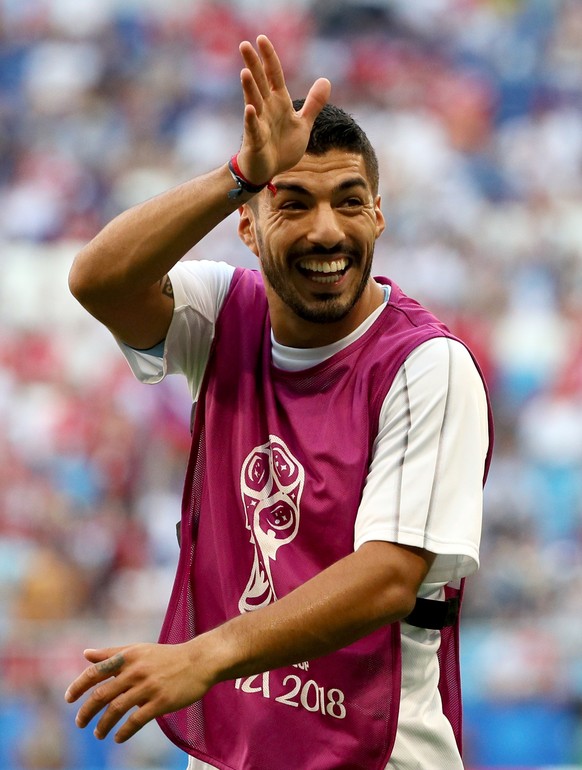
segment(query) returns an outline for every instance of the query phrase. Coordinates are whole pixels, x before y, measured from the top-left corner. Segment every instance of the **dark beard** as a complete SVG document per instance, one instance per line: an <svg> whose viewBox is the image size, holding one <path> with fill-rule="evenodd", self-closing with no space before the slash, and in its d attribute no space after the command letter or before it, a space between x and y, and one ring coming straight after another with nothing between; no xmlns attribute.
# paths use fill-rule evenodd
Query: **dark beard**
<svg viewBox="0 0 582 770"><path fill-rule="evenodd" d="M275 268L269 260L261 259L261 264L264 277L281 300L301 319L312 323L327 324L338 322L348 316L362 295L370 277L372 264L372 253L360 283L354 295L348 298L342 298L330 293L314 294L315 302L307 304L301 296L294 291L280 271ZM317 250L317 256L321 256L324 250ZM337 250L337 256L343 255L345 252ZM263 243L260 243L262 253L264 253ZM358 264L355 258L353 264ZM327 256L334 257L331 253Z"/></svg>
<svg viewBox="0 0 582 770"><path fill-rule="evenodd" d="M284 286L281 290L276 286L274 286L267 272L263 273L272 287L287 306L301 319L313 323L328 324L341 321L349 314L360 298L363 292L370 273L369 268L364 280L360 285L355 296L348 303L343 299L330 294L315 294L316 304L308 305L300 300L302 299L294 295Z"/></svg>

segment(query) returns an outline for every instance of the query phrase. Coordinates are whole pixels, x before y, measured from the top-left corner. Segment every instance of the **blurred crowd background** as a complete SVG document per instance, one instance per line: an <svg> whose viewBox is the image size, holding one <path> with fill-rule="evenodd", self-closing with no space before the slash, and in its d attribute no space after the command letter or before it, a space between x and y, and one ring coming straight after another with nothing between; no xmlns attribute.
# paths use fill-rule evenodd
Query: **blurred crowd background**
<svg viewBox="0 0 582 770"><path fill-rule="evenodd" d="M355 114L374 142L381 162L381 190L388 228L377 246L376 273L389 276L440 315L473 347L488 379L496 416L496 452L487 489L481 572L467 584L462 645L468 767L582 767L582 2L575 0L159 0L0 0L0 766L5 770L144 770L184 768L184 760L153 725L123 748L74 728L74 708L63 702L65 684L82 669L84 647L156 639L178 558L175 531L189 439L189 403L185 385L175 377L152 389L134 381L112 338L70 298L65 279L75 252L121 209L224 162L240 146L241 118L238 41L267 32L279 49L293 97L302 96L316 76L331 78L334 101ZM237 241L234 219L223 224L188 256L254 266L253 259Z"/></svg>

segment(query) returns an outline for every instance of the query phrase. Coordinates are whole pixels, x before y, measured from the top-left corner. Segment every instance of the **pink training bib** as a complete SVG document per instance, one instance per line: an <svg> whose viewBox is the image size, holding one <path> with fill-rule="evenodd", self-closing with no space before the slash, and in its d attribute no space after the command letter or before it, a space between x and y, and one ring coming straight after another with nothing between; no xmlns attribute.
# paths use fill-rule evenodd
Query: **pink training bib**
<svg viewBox="0 0 582 770"><path fill-rule="evenodd" d="M242 613L253 612L280 598L353 550L354 524L369 465L381 406L400 365L413 348L434 336L453 336L435 318L393 285L390 303L372 327L353 344L323 363L303 372L285 373L272 367L268 310L261 276L254 271L237 269L216 326L216 334L196 412L191 454L185 484L181 528L181 550L175 586L159 641L179 644ZM327 656L263 674L218 684L197 704L158 719L163 730L182 750L223 770L384 770L392 751L398 716L400 685L400 626L397 622ZM456 629L449 631L445 665L458 668ZM450 703L460 703L458 675L448 681ZM460 735L459 709L453 717Z"/></svg>

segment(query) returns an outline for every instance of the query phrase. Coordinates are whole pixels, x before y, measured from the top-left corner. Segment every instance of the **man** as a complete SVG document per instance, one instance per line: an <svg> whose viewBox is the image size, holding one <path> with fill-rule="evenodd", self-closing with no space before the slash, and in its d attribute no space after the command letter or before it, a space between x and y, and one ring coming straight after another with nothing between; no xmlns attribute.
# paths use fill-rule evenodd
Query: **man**
<svg viewBox="0 0 582 770"><path fill-rule="evenodd" d="M451 585L477 569L483 482L489 457L491 425L484 385L469 352L440 322L386 279L371 278L374 244L386 225L379 204L377 159L364 133L346 113L328 104L330 82L317 79L303 103L291 103L278 57L267 37L259 36L256 47L241 43L244 128L241 150L228 164L125 212L106 227L77 257L69 280L74 295L116 335L135 373L150 383L175 370L187 374L196 408L192 449L185 485L178 572L160 643L84 651L91 664L71 685L65 696L71 703L95 686L76 714L81 728L103 709L94 733L101 739L121 721L115 736L121 743L155 717L169 737L190 754L190 768L329 770L333 768L461 768L456 611L461 592ZM208 232L238 207L240 237L258 258L261 273L210 262L177 262Z"/></svg>

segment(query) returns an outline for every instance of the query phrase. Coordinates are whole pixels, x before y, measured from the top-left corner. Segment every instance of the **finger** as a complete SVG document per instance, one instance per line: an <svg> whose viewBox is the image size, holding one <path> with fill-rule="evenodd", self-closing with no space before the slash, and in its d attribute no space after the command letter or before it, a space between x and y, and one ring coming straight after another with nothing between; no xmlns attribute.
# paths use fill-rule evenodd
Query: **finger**
<svg viewBox="0 0 582 770"><path fill-rule="evenodd" d="M270 88L261 59L255 49L247 40L240 44L239 49L246 67L250 72L262 97L265 98L270 94Z"/></svg>
<svg viewBox="0 0 582 770"><path fill-rule="evenodd" d="M117 743L122 743L128 740L147 724L155 718L164 712L151 703L147 703L132 712L116 733L114 738Z"/></svg>
<svg viewBox="0 0 582 770"><path fill-rule="evenodd" d="M252 105L259 115L262 110L263 102L263 98L249 69L243 69L241 72L241 83L245 105Z"/></svg>
<svg viewBox="0 0 582 770"><path fill-rule="evenodd" d="M132 693L126 692L122 693L110 701L106 709L96 725L94 732L95 737L101 740L107 736L113 727L133 708L140 703L138 698L137 700L135 694L132 690Z"/></svg>
<svg viewBox="0 0 582 770"><path fill-rule="evenodd" d="M117 648L102 648L98 649L92 648L85 649L83 652L84 657L91 662L96 663L104 660L114 655L123 648L119 647Z"/></svg>
<svg viewBox="0 0 582 770"><path fill-rule="evenodd" d="M274 90L286 89L286 85L282 65L273 45L269 39L264 35L260 35L257 39L257 44L263 63L265 74L270 85Z"/></svg>
<svg viewBox="0 0 582 770"><path fill-rule="evenodd" d="M94 665L99 674L103 676L114 676L119 673L125 662L125 656L122 650L115 652L110 656L95 663Z"/></svg>
<svg viewBox="0 0 582 770"><path fill-rule="evenodd" d="M112 655L98 661L84 670L69 686L65 694L65 700L70 703L75 701L88 690L95 685L119 673L125 661L124 654L120 651L116 651ZM101 658L101 653L106 651L98 651L88 650L87 653L93 653Z"/></svg>
<svg viewBox="0 0 582 770"><path fill-rule="evenodd" d="M244 133L251 143L260 144L260 127L257 112L253 105L248 105L245 107L244 118Z"/></svg>
<svg viewBox="0 0 582 770"><path fill-rule="evenodd" d="M114 680L110 681L95 688L91 694L79 709L76 716L75 722L78 727L82 728L86 727L97 714L105 708L109 708L111 704L122 696L129 688L129 684L125 681L123 677L119 677ZM133 705L128 703L127 696L121 703L117 703L112 713L115 713L120 707L126 704L125 711Z"/></svg>
<svg viewBox="0 0 582 770"><path fill-rule="evenodd" d="M306 97L302 108L299 113L304 118L312 125L317 116L325 105L329 100L331 93L331 84L329 80L325 78L319 78L312 86Z"/></svg>

